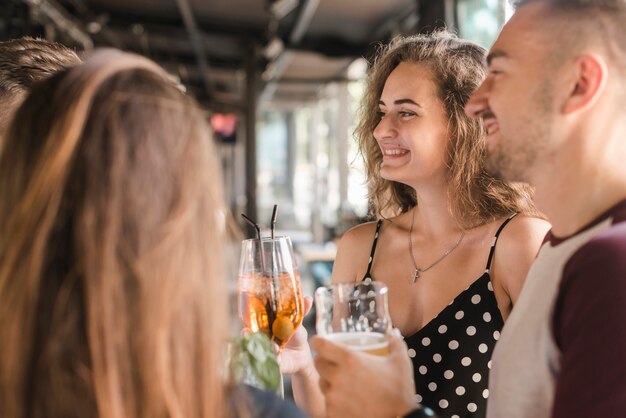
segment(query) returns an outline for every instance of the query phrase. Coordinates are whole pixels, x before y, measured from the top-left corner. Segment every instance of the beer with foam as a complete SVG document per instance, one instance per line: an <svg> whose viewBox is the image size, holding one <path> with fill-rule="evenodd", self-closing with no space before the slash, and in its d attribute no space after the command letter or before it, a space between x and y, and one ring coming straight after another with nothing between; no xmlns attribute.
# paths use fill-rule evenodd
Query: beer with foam
<svg viewBox="0 0 626 418"><path fill-rule="evenodd" d="M389 343L388 336L377 332L337 332L323 336L331 342L346 346L351 349L360 351L374 355L384 356L389 354Z"/></svg>

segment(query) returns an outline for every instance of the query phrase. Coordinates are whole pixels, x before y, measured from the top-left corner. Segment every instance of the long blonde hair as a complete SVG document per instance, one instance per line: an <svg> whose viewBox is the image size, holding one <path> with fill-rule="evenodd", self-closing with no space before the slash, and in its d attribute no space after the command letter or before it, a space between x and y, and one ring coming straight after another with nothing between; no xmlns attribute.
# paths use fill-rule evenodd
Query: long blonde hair
<svg viewBox="0 0 626 418"><path fill-rule="evenodd" d="M486 72L484 63L485 49L475 44L458 38L452 34L443 30L429 35L399 36L386 45L381 46L368 76L367 87L361 104L360 117L355 133L360 152L364 158L369 186L369 194L374 214L378 216L394 216L407 211L418 204L414 190L409 186L380 177L380 166L382 162L382 154L372 132L379 122L378 105L385 82L392 71L402 62L423 63L429 68L448 117L450 138L447 148L449 198L450 210L462 227L470 228L516 212L539 216L531 200L531 188L526 185L509 183L495 179L484 170L486 153L482 123L468 117L464 112L464 107L471 94L485 77Z"/></svg>
<svg viewBox="0 0 626 418"><path fill-rule="evenodd" d="M225 390L221 370L227 318L222 259L223 222L221 180L204 116L193 101L181 93L152 61L117 51L98 52L84 64L60 74L37 86L14 117L0 162L0 339L0 417L100 417L104 418L159 417L185 418L224 416Z"/></svg>

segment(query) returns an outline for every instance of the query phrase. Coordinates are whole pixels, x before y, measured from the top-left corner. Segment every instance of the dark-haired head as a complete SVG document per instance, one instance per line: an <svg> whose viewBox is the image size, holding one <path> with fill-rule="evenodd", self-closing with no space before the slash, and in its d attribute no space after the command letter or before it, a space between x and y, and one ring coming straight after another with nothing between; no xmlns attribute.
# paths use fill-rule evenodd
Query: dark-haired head
<svg viewBox="0 0 626 418"><path fill-rule="evenodd" d="M49 77L57 72L80 63L80 59L74 51L58 43L27 37L0 42L0 141L13 113L19 106L26 94L36 83Z"/></svg>

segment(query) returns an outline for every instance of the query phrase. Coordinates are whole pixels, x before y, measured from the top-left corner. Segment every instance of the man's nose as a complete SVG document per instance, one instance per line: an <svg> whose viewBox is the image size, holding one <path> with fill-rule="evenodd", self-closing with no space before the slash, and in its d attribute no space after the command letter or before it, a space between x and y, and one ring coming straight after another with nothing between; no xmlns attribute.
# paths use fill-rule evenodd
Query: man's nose
<svg viewBox="0 0 626 418"><path fill-rule="evenodd" d="M465 112L469 117L477 119L480 118L481 114L488 108L488 103L487 99L488 95L488 91L487 80L485 80L472 94L469 99L465 106Z"/></svg>

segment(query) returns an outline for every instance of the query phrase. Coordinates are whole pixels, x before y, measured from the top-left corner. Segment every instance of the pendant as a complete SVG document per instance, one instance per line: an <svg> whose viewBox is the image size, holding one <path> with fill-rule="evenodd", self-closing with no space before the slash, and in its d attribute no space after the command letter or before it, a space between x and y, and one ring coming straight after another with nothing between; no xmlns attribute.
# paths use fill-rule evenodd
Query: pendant
<svg viewBox="0 0 626 418"><path fill-rule="evenodd" d="M416 283L417 279L421 277L420 276L421 270L418 268L416 268L414 273L413 276L413 283Z"/></svg>

